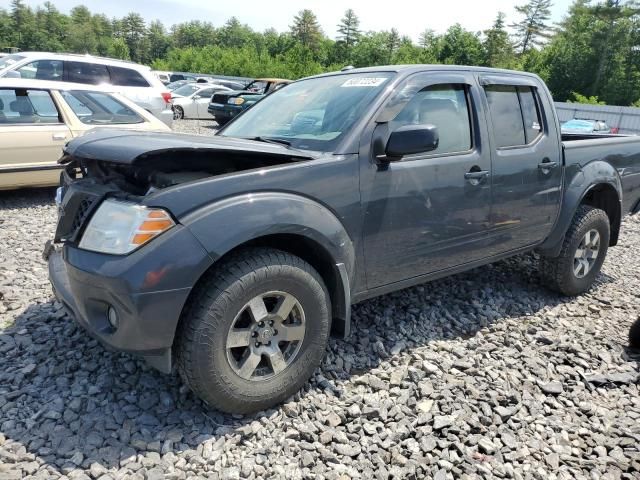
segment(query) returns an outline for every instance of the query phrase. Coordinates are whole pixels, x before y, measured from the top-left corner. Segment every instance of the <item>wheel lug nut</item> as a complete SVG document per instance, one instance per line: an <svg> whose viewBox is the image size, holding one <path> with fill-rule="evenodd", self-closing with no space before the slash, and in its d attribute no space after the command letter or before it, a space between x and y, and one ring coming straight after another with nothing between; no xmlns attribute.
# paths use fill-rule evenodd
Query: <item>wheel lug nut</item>
<svg viewBox="0 0 640 480"><path fill-rule="evenodd" d="M273 334L276 335L278 334L278 330L276 329L275 328Z"/></svg>
<svg viewBox="0 0 640 480"><path fill-rule="evenodd" d="M261 327L261 328L265 326L263 325L265 325L263 321L262 321L260 322L259 323L259 327Z"/></svg>
<svg viewBox="0 0 640 480"><path fill-rule="evenodd" d="M255 331L252 332L252 337L255 338L258 336L258 333Z"/></svg>
<svg viewBox="0 0 640 480"><path fill-rule="evenodd" d="M271 319L269 323L271 327L272 326L274 325L274 321L272 320Z"/></svg>
<svg viewBox="0 0 640 480"><path fill-rule="evenodd" d="M267 341L266 344L266 346L270 346L271 345L271 341Z"/></svg>
<svg viewBox="0 0 640 480"><path fill-rule="evenodd" d="M261 343L259 342L255 342L255 346L258 347L262 346L261 345Z"/></svg>

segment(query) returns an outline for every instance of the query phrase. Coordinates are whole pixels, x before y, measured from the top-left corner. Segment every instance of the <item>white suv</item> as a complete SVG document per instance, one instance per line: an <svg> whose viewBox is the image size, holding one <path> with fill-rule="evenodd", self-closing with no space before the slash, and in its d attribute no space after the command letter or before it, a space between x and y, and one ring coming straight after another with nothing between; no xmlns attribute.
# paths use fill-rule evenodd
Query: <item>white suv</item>
<svg viewBox="0 0 640 480"><path fill-rule="evenodd" d="M173 117L170 103L171 95L157 77L152 73L150 68L136 63L86 55L64 54L41 52L21 52L0 58L0 77L63 81L75 83L103 86L114 92L121 94L151 113L170 127Z"/></svg>

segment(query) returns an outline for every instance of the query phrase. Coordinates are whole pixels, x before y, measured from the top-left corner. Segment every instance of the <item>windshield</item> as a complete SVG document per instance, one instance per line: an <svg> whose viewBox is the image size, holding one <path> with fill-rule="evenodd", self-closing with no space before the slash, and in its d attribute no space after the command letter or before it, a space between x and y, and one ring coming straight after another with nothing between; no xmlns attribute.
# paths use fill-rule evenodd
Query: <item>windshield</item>
<svg viewBox="0 0 640 480"><path fill-rule="evenodd" d="M189 96L201 89L203 88L202 85L203 84L189 83L178 88L173 91L174 94L184 96Z"/></svg>
<svg viewBox="0 0 640 480"><path fill-rule="evenodd" d="M2 70L13 65L26 57L19 55L7 55L9 56L0 57L0 70Z"/></svg>
<svg viewBox="0 0 640 480"><path fill-rule="evenodd" d="M267 96L249 109L219 133L223 136L250 138L261 137L288 141L292 147L305 150L326 151L333 151L344 136L362 115L364 111L381 92L394 74L387 72L364 73L314 78L293 83Z"/></svg>

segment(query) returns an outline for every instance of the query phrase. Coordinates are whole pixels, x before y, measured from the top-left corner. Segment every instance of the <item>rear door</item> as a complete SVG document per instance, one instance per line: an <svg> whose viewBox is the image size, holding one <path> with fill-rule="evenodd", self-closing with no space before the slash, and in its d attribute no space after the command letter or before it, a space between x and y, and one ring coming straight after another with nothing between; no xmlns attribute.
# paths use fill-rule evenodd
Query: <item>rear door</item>
<svg viewBox="0 0 640 480"><path fill-rule="evenodd" d="M71 137L71 132L64 122L48 90L0 88L0 188L14 187L28 185L52 185L57 183L59 172L57 161L61 155L63 146Z"/></svg>
<svg viewBox="0 0 640 480"><path fill-rule="evenodd" d="M483 88L491 127L492 182L491 237L493 253L497 254L538 243L548 235L559 211L561 197L562 169L562 159L558 134L552 111L552 106L545 91L540 90L535 81L525 78L505 75L498 77L489 76L479 77Z"/></svg>
<svg viewBox="0 0 640 480"><path fill-rule="evenodd" d="M472 75L463 72L454 74L429 72L413 75L395 89L395 93L367 130L361 143L361 189L364 212L363 238L368 288L374 288L427 274L477 260L485 256L485 243L489 225L491 194L491 158L489 150L482 146L488 141L484 118L479 117L478 104L481 94ZM439 145L437 150L405 157L400 161L384 163L377 161L378 145L385 146L391 132L407 124L433 124L439 129Z"/></svg>

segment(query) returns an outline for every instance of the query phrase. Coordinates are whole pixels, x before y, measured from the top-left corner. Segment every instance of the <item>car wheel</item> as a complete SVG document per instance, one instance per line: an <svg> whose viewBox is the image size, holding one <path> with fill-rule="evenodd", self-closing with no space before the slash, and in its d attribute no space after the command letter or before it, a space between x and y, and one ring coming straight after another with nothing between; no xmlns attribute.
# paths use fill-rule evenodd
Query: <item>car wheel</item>
<svg viewBox="0 0 640 480"><path fill-rule="evenodd" d="M606 256L610 235L610 226L608 216L603 210L585 205L580 205L566 234L560 254L556 257L541 257L541 274L543 282L551 289L568 296L574 296L586 292L592 285L600 270Z"/></svg>
<svg viewBox="0 0 640 480"><path fill-rule="evenodd" d="M203 279L195 291L181 321L177 342L177 364L180 375L193 392L213 407L232 413L249 413L265 409L282 402L300 389L319 365L325 353L330 329L330 298L321 277L310 265L298 257L277 249L246 249L231 257Z"/></svg>
<svg viewBox="0 0 640 480"><path fill-rule="evenodd" d="M181 107L177 106L174 106L173 109L173 116L174 120L179 120L184 118L184 111Z"/></svg>

